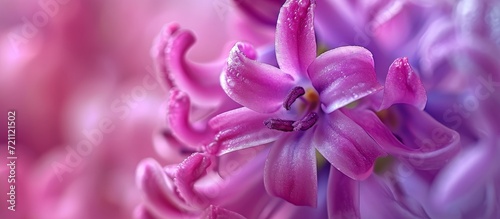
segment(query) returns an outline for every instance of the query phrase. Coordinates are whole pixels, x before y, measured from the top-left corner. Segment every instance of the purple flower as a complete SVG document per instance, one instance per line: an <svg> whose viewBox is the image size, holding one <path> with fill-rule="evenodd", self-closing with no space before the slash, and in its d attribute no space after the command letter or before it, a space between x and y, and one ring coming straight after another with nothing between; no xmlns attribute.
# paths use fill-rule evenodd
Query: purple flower
<svg viewBox="0 0 500 219"><path fill-rule="evenodd" d="M317 190L316 149L340 172L332 175L345 175L356 180L362 180L369 176L376 158L385 154L370 136L358 125L346 116L342 107L382 89L381 85L377 82L371 53L362 47L341 47L328 51L316 58L316 47L313 23L315 1L287 1L281 10L278 19L276 35L276 55L280 69L256 61L256 51L251 45L244 43L237 43L231 51L226 68L221 76L221 84L227 95L244 107L220 115L212 119L209 123L212 128L217 131L216 141L209 146L208 150L219 155L241 149L276 141L272 147L266 162L264 176L265 185L269 193L281 197L294 204L316 206ZM346 182L331 180L330 184L342 186L351 181L348 177Z"/></svg>

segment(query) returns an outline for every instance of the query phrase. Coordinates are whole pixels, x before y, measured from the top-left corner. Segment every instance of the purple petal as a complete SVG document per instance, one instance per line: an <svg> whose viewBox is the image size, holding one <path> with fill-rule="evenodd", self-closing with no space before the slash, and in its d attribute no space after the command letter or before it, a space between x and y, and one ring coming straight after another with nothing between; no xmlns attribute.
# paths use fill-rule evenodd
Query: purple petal
<svg viewBox="0 0 500 219"><path fill-rule="evenodd" d="M368 38L363 31L359 30L359 23L363 18L359 16L359 12L354 11L359 11L359 7L353 7L352 2L346 1L319 1L318 6L315 12L315 24L316 32L319 38L330 46L346 45L354 45L365 44L366 38Z"/></svg>
<svg viewBox="0 0 500 219"><path fill-rule="evenodd" d="M281 8L276 29L276 52L278 64L283 71L293 75L297 78L301 78L305 76L308 67L316 57L316 42L313 22L314 18L314 9L316 4L314 0L289 0Z"/></svg>
<svg viewBox="0 0 500 219"><path fill-rule="evenodd" d="M435 120L425 112L419 110L412 106L404 105L398 105L390 108L388 112L389 114L385 120L385 125L372 111L356 111L356 113L348 114L348 116L365 129L372 138L384 148L387 153L402 157L408 160L414 166L420 169L433 169L441 167L445 164L457 153L460 148L459 137L458 133L444 126ZM395 136L401 137L400 142Z"/></svg>
<svg viewBox="0 0 500 219"><path fill-rule="evenodd" d="M239 214L217 206L210 205L204 212L200 217L202 219L245 219L245 217L244 217Z"/></svg>
<svg viewBox="0 0 500 219"><path fill-rule="evenodd" d="M427 97L425 89L417 74L413 70L409 63L407 57L403 58L399 58L394 61L389 68L388 74L386 79L383 100L379 110L386 109L392 105L398 103L404 103L412 105L416 107L422 111L425 107Z"/></svg>
<svg viewBox="0 0 500 219"><path fill-rule="evenodd" d="M220 82L227 95L240 104L255 111L263 113L268 113L277 111L281 106L286 96L293 87L293 78L289 75L272 66L255 61L256 55L256 51L250 44L242 43L237 43L231 51L228 60L227 66L224 70L221 76Z"/></svg>
<svg viewBox="0 0 500 219"><path fill-rule="evenodd" d="M309 67L308 72L314 87L319 92L323 110L327 113L329 113L363 97L382 89L382 86L377 82L372 54L364 48L355 46L346 46L337 48L326 52L318 57Z"/></svg>
<svg viewBox="0 0 500 219"><path fill-rule="evenodd" d="M282 132L270 129L264 125L264 121L269 118L270 115L257 113L247 108L239 108L219 115L213 118L209 122L209 126L217 132L215 140L209 147L209 150L213 153L220 155L250 147L262 145L276 140L282 133Z"/></svg>
<svg viewBox="0 0 500 219"><path fill-rule="evenodd" d="M401 138L403 143L408 147L414 149L413 152L408 154L410 163L414 166L421 169L435 169L440 168L444 165L457 154L461 147L460 142L460 135L455 131L445 126L437 121L424 111L421 111L412 106L406 105L393 106L394 112L398 114L399 121L403 121L400 126L392 130L393 133Z"/></svg>
<svg viewBox="0 0 500 219"><path fill-rule="evenodd" d="M468 194L475 192L482 188L485 188L488 182L493 179L495 173L499 171L498 158L499 154L498 145L493 141L490 142L481 142L473 148L471 148L458 156L444 168L436 179L434 190L431 194L438 205L445 205L447 206L462 197L467 197Z"/></svg>
<svg viewBox="0 0 500 219"><path fill-rule="evenodd" d="M298 132L284 136L274 143L272 146L265 164L264 181L268 193L280 197L293 204L316 207L317 203L317 183L316 160L315 151L311 144L312 132L308 131L306 132Z"/></svg>
<svg viewBox="0 0 500 219"><path fill-rule="evenodd" d="M209 130L197 130L193 128L190 122L189 118L190 106L191 106L189 97L184 93L175 88L172 88L170 94L170 99L168 109L168 114L167 118L169 126L173 134L183 143L187 146L195 149L199 149L202 144L208 142L213 138L214 134Z"/></svg>
<svg viewBox="0 0 500 219"><path fill-rule="evenodd" d="M350 119L340 111L335 111L319 119L322 121L318 125L312 143L316 148L333 166L346 175L355 180L362 180L368 177L372 172L374 163L377 157L384 155L384 153L368 134L357 124Z"/></svg>
<svg viewBox="0 0 500 219"><path fill-rule="evenodd" d="M330 167L330 173L328 183L327 198L328 212L329 218L344 218L349 219L360 218L359 201L359 182L356 181L348 177L333 167Z"/></svg>
<svg viewBox="0 0 500 219"><path fill-rule="evenodd" d="M156 54L156 60L158 69L163 73L167 81L171 82L172 86L176 86L190 95L194 102L205 105L219 102L225 96L219 84L220 69L222 69L224 65L223 59L214 61L213 63L195 63L185 58L189 48L195 43L195 38L192 32L180 29L177 24L171 24L165 28L164 32L160 34L154 55Z"/></svg>
<svg viewBox="0 0 500 219"><path fill-rule="evenodd" d="M373 111L369 110L357 110L353 112L345 111L346 115L350 118L360 126L381 146L387 153L395 155L399 155L412 152L409 148L403 145L394 135L391 131L377 116Z"/></svg>
<svg viewBox="0 0 500 219"><path fill-rule="evenodd" d="M467 34L473 34L482 37L486 38L490 36L490 31L488 24L488 13L491 9L492 5L487 1L465 0L457 5L456 18L459 25L461 31Z"/></svg>

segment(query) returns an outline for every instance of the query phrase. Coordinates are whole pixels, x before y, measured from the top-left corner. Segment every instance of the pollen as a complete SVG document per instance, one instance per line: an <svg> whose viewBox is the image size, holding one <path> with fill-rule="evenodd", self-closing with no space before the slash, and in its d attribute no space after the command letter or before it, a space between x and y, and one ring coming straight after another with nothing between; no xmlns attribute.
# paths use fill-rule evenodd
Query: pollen
<svg viewBox="0 0 500 219"><path fill-rule="evenodd" d="M308 101L312 103L313 102L319 102L319 96L317 92L313 89L307 89L307 90L304 96L306 99Z"/></svg>
<svg viewBox="0 0 500 219"><path fill-rule="evenodd" d="M311 110L315 109L319 106L320 100L318 93L315 90L310 88L311 89L307 89L305 95L303 96L306 101L308 102L308 106L307 106L309 110ZM306 107L305 105L304 107Z"/></svg>

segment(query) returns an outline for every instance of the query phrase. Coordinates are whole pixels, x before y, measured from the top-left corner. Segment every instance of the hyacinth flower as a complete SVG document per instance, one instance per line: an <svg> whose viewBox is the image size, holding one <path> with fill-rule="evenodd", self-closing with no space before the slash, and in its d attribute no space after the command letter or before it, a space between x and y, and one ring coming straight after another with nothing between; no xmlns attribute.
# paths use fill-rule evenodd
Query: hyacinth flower
<svg viewBox="0 0 500 219"><path fill-rule="evenodd" d="M451 44L437 41L431 41L434 47L442 46L452 55L453 59L441 58L432 67L429 72L433 75L451 78L450 75L459 75L462 82L462 86L468 88L459 90L445 85L438 86L455 99L446 107L433 109L435 114L442 116L444 121L470 140L464 145L464 151L454 159L439 173L433 186L433 203L446 210L460 212L464 217L485 218L498 218L499 195L500 184L497 158L499 154L499 140L497 135L500 131L499 122L497 113L500 106L500 101L497 90L500 72L500 66L497 61L496 55L500 49L495 34L500 16L498 12L499 4L492 1L463 1L456 9L455 17L448 24L448 37L454 39ZM438 67L443 67L447 70L443 73L438 71ZM442 34L435 39L445 38L446 34Z"/></svg>
<svg viewBox="0 0 500 219"><path fill-rule="evenodd" d="M370 175L375 159L385 153L360 125L354 122L350 110L344 106L382 89L376 80L372 56L368 51L360 47L342 47L328 51L316 58L316 48L312 21L315 2L306 2L288 1L281 10L278 20L276 39L276 55L280 69L253 61L257 57L251 44L237 43L231 52L226 69L221 76L221 83L228 96L245 107L219 115L210 121L211 128L219 131L215 141L207 147L210 152L221 155L232 151L276 141L272 147L265 168L265 179L266 187L271 194L281 197L294 204L316 206L316 148L335 168L331 169L329 191L348 191L332 197L330 213L334 215L340 211L345 216L347 211L357 216L356 201L356 183L351 179L362 180ZM417 98L413 99L392 94L406 87L406 81L400 79L401 74L415 80L410 72L392 70L395 74L390 74L389 87L387 98L386 107L391 106L393 102L404 100L420 102L425 96L425 91L419 87ZM456 135L450 134L450 138L443 146L454 145L457 140ZM420 133L411 133L408 138L418 138ZM397 63L405 67L408 63L397 59ZM336 203L350 203L343 206L332 204ZM384 129L383 135L392 134ZM418 103L419 107L423 108L422 103Z"/></svg>
<svg viewBox="0 0 500 219"><path fill-rule="evenodd" d="M281 197L294 204L316 206L317 192L316 149L341 172L332 175L346 175L353 179L361 180L369 176L374 162L377 157L385 154L361 127L348 118L339 108L383 88L376 80L371 53L360 47L342 47L327 52L317 58L313 22L315 1L287 1L281 10L278 19L276 35L276 56L280 69L256 61L256 51L251 45L244 43L237 43L231 51L226 68L221 77L221 83L228 96L245 107L222 114L212 119L209 124L214 130L218 131L215 142L208 146L208 151L221 155L233 151L276 141L272 147L267 160L264 175L266 187L271 194ZM339 186L344 182L338 180Z"/></svg>

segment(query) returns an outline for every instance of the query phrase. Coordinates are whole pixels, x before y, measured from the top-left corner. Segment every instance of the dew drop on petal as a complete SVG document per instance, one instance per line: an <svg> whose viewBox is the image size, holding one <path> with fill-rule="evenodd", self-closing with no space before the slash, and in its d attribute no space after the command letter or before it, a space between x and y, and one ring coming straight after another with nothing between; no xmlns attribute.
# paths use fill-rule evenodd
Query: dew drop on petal
<svg viewBox="0 0 500 219"><path fill-rule="evenodd" d="M235 81L232 79L227 79L227 81L226 81L229 87L234 87L235 85Z"/></svg>

